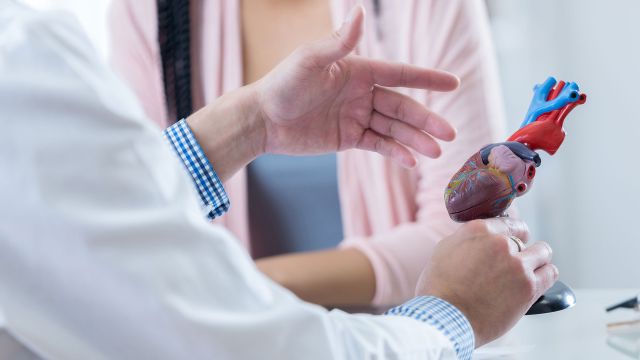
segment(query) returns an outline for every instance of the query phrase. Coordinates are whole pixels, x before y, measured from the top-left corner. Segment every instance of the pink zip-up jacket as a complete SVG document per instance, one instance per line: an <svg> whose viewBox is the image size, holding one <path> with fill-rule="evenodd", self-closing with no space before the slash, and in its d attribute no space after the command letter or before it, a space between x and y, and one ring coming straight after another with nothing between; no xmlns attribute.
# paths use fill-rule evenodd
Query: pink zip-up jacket
<svg viewBox="0 0 640 360"><path fill-rule="evenodd" d="M341 246L357 248L367 256L375 272L376 290L373 302L377 305L398 303L413 296L415 285L422 269L428 261L437 242L457 229L447 214L443 198L444 190L450 178L472 153L484 145L502 138L504 119L497 73L485 8L481 0L382 0L380 16L374 16L373 1L367 0L364 4L368 14L364 37L356 51L360 55L447 70L460 76L462 86L451 94L408 90L409 94L452 122L458 130L457 139L451 143L443 143L443 155L435 160L421 157L418 168L407 170L374 153L357 150L344 151L338 154L338 179L344 234ZM192 64L194 105L196 109L224 94L243 85L240 0L201 0L192 2ZM114 0L111 13L112 64L137 94L148 116L162 127L168 125L162 81L161 61L157 36L156 0ZM250 250L247 203L246 173L242 170L224 185L233 203L230 212L216 221L226 227ZM338 27L349 11L359 0L330 0L334 27Z"/></svg>

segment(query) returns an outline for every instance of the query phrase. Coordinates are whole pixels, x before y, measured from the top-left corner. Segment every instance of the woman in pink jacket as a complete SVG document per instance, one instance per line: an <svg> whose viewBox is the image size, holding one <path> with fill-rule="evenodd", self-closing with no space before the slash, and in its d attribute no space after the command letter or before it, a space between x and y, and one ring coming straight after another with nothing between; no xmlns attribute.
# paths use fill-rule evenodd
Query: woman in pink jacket
<svg viewBox="0 0 640 360"><path fill-rule="evenodd" d="M259 79L300 44L320 38L339 26L347 11L360 1L371 15L365 26L364 37L356 51L359 55L403 62L450 71L461 78L461 88L451 93L407 91L410 95L450 121L458 130L456 141L441 144L442 154L437 160L420 156L416 168L406 169L376 154L357 150L339 152L337 160L340 207L344 237L337 249L289 254L258 259L257 263L261 270L305 300L321 304L341 305L356 304L393 304L412 297L417 279L436 242L454 231L455 225L449 218L444 205L443 193L449 179L470 154L482 146L502 137L503 115L495 64L485 10L480 0L308 0L304 1L228 0L199 0L190 3L191 81L193 109L199 108L227 92ZM111 14L113 67L123 76L138 95L148 116L164 128L173 121L168 113L163 82L163 71L158 34L158 8L155 0L114 0ZM242 171L224 185L234 205L227 215L216 220L235 234L248 249L265 246L250 239L246 172Z"/></svg>

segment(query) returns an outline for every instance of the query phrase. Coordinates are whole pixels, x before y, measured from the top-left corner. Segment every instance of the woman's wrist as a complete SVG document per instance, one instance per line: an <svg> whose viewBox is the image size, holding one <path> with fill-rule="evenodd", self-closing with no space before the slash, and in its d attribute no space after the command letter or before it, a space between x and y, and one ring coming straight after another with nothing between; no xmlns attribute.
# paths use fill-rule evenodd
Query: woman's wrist
<svg viewBox="0 0 640 360"><path fill-rule="evenodd" d="M224 95L190 116L187 121L199 144L214 167L217 174L223 182L264 152L266 140L266 133L261 110L254 85L248 85Z"/></svg>

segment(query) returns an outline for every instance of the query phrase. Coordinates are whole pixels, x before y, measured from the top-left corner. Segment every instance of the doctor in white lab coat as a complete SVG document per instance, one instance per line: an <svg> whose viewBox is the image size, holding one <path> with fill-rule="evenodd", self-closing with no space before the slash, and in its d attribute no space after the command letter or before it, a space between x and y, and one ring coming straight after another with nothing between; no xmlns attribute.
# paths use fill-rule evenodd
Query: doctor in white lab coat
<svg viewBox="0 0 640 360"><path fill-rule="evenodd" d="M0 299L9 332L41 357L55 359L386 359L470 359L472 349L497 337L513 326L531 304L558 277L547 246L539 243L520 252L507 235L528 238L523 223L508 219L473 222L441 242L417 289L417 298L384 316L354 315L305 303L261 274L228 232L205 221L191 180L155 125L146 120L132 93L102 64L75 22L62 13L38 13L6 0L0 0L0 291ZM266 122L254 129L244 118L266 110L248 111L247 89L240 89L188 119L202 147L223 180L266 148L243 147L244 135L258 130L272 151L293 153L317 152L356 147L379 151L410 166L415 160L404 145L414 148L411 138L402 142L396 131L385 136L369 128L367 139L352 139L340 131L353 125L343 118L338 129L322 123L313 116ZM260 85L271 94L288 97L282 104L302 108L300 92L289 91L299 85L331 94L332 88L323 76L347 68L351 73L344 84L352 84L359 64L373 65L365 59L346 57L359 38L363 13L359 7L335 37L308 46L268 76ZM456 86L446 74L404 66L400 83L425 88L417 74L431 74L431 86L448 91ZM384 91L386 106L408 101L390 90L370 86L370 92ZM396 130L429 131L429 126L411 130L400 113ZM386 76L397 70L390 64L378 64ZM491 302L493 293L502 292L505 303ZM428 110L404 104L423 117ZM330 101L311 105L323 112ZM308 64L327 61L318 68ZM440 131L449 131L442 121Z"/></svg>

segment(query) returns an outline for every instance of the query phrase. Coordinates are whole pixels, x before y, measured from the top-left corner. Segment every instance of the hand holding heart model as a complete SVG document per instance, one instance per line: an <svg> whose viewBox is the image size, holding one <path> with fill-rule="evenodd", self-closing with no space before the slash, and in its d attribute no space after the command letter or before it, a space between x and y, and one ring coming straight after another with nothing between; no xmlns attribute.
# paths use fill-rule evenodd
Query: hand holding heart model
<svg viewBox="0 0 640 360"><path fill-rule="evenodd" d="M563 125L565 118L576 106L586 102L586 94L581 93L576 83L557 82L551 76L542 84L534 86L534 95L525 119L518 130L505 142L487 145L470 157L462 167L452 178L445 191L445 203L450 216L455 221L464 222L476 219L490 218L503 215L514 199L526 193L531 187L537 169L541 164L541 159L535 150L543 150L551 155L555 154L562 143L566 134Z"/></svg>

